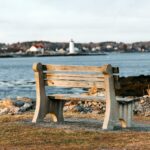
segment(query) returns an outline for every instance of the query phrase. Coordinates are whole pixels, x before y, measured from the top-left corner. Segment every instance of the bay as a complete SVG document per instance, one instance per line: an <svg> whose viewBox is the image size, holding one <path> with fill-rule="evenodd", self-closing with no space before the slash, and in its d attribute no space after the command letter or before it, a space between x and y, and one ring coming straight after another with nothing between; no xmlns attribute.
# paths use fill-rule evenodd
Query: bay
<svg viewBox="0 0 150 150"><path fill-rule="evenodd" d="M33 63L39 62L47 64L76 65L81 65L100 66L106 64L112 64L112 66L118 66L120 69L120 76L133 76L146 75L150 75L150 53L109 53L108 55L86 56L73 56L45 57L35 57L13 58L0 58L0 98L7 97L25 96L33 98L35 98L35 93L34 74L32 68ZM59 93L61 89L57 90ZM75 91L71 91L69 92L73 92ZM54 93L54 88L53 91Z"/></svg>

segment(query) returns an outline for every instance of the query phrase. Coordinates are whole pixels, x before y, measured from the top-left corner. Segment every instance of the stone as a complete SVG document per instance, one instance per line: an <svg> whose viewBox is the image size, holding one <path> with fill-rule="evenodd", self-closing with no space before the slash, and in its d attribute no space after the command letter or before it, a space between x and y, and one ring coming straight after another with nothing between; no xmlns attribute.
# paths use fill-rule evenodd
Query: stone
<svg viewBox="0 0 150 150"><path fill-rule="evenodd" d="M71 105L67 108L69 108L69 110L73 110L76 105Z"/></svg>
<svg viewBox="0 0 150 150"><path fill-rule="evenodd" d="M0 109L0 115L3 115L8 114L9 110L9 108L2 108L4 109Z"/></svg>
<svg viewBox="0 0 150 150"><path fill-rule="evenodd" d="M145 113L145 117L150 117L150 111L146 112Z"/></svg>
<svg viewBox="0 0 150 150"><path fill-rule="evenodd" d="M91 106L92 104L92 102L88 102L88 106Z"/></svg>
<svg viewBox="0 0 150 150"><path fill-rule="evenodd" d="M93 111L92 110L92 114L99 114L99 111L97 110Z"/></svg>
<svg viewBox="0 0 150 150"><path fill-rule="evenodd" d="M92 102L92 105L96 106L97 104L97 102Z"/></svg>
<svg viewBox="0 0 150 150"><path fill-rule="evenodd" d="M65 112L69 110L69 106L64 106L63 111Z"/></svg>
<svg viewBox="0 0 150 150"><path fill-rule="evenodd" d="M22 97L18 96L16 99L16 100L25 102L26 103L32 103L34 101L30 98L26 97Z"/></svg>
<svg viewBox="0 0 150 150"><path fill-rule="evenodd" d="M20 114L20 108L18 107L12 106L14 107L11 107L8 113L9 114L13 115L18 114Z"/></svg>
<svg viewBox="0 0 150 150"><path fill-rule="evenodd" d="M144 99L141 99L140 102L142 104L145 102Z"/></svg>
<svg viewBox="0 0 150 150"><path fill-rule="evenodd" d="M85 105L84 103L84 107L87 107L90 106L86 103Z"/></svg>
<svg viewBox="0 0 150 150"><path fill-rule="evenodd" d="M78 106L75 106L73 110L76 112L79 112L84 111L83 107L79 106L81 105L76 105Z"/></svg>
<svg viewBox="0 0 150 150"><path fill-rule="evenodd" d="M14 101L14 105L18 107L22 107L25 103L25 102L19 100L15 100L17 101Z"/></svg>
<svg viewBox="0 0 150 150"><path fill-rule="evenodd" d="M85 113L92 112L92 109L89 107L85 107L84 110Z"/></svg>
<svg viewBox="0 0 150 150"><path fill-rule="evenodd" d="M26 103L21 107L20 108L19 112L20 110L20 112L24 112L30 109L31 109L32 105L31 103Z"/></svg>

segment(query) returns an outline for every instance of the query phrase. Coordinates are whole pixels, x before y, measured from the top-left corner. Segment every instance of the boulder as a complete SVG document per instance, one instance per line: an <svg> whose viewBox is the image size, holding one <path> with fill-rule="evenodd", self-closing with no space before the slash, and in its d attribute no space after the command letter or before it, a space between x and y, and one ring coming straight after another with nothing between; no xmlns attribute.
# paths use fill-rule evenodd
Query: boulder
<svg viewBox="0 0 150 150"><path fill-rule="evenodd" d="M21 107L20 107L19 111L22 112L24 112L32 108L32 103L23 103L25 104Z"/></svg>
<svg viewBox="0 0 150 150"><path fill-rule="evenodd" d="M17 107L21 107L26 103L24 101L16 100L15 102L14 100L14 105Z"/></svg>
<svg viewBox="0 0 150 150"><path fill-rule="evenodd" d="M30 98L26 97L22 97L18 96L16 99L17 101L21 101L25 103L32 103L34 101Z"/></svg>

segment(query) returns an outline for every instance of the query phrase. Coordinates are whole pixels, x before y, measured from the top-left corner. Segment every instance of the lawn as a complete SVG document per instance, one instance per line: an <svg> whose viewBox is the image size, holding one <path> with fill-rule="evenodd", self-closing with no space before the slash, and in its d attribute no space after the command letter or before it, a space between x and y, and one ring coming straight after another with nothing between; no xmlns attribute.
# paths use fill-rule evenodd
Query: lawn
<svg viewBox="0 0 150 150"><path fill-rule="evenodd" d="M36 149L41 150L46 149L55 150L55 149L59 150L67 149L76 150L80 149L84 150L101 150L101 149L105 150L109 149L110 150L115 149L113 150L128 149L137 149L146 150L150 149L150 131L144 131L124 130L106 131L98 130L92 131L70 128L58 128L55 126L46 126L39 124L31 124L31 120L33 113L26 113L28 114L10 116L8 115L0 117L0 150L3 149L8 150L6 149L15 150L25 150L27 149L32 150ZM74 114L76 118L78 116L80 119L85 117L85 115ZM66 117L71 118L73 114L66 114ZM91 117L89 114L88 119ZM140 118L141 121L144 118ZM96 115L95 119L98 117ZM137 119L139 117L136 117L136 121Z"/></svg>

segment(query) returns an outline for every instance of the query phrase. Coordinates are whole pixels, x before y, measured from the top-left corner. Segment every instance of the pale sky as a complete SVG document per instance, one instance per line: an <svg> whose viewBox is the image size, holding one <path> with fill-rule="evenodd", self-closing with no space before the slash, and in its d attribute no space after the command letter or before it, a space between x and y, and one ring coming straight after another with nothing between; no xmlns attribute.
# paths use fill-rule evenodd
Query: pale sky
<svg viewBox="0 0 150 150"><path fill-rule="evenodd" d="M95 42L110 41L125 42L146 41L150 41L150 0L0 0L0 42L4 42L9 43L36 40L42 40L62 42L63 41L67 42L72 38L76 42Z"/></svg>

